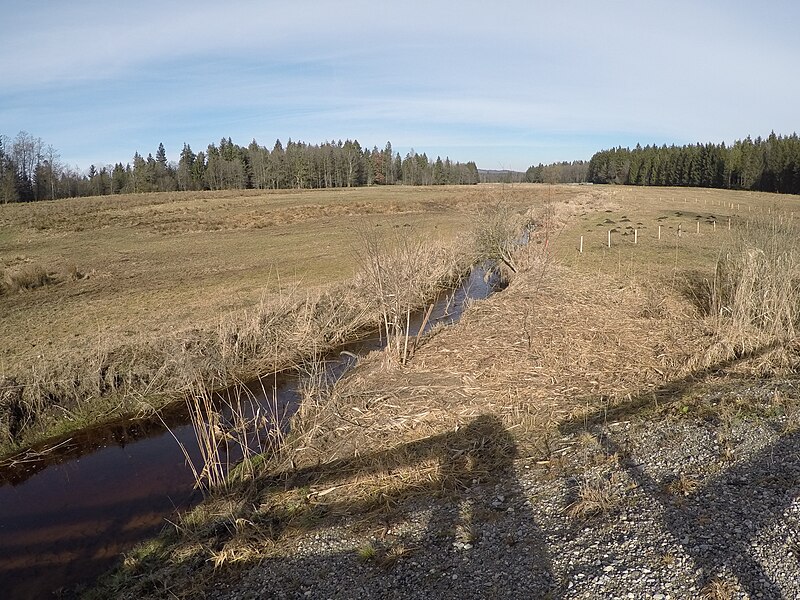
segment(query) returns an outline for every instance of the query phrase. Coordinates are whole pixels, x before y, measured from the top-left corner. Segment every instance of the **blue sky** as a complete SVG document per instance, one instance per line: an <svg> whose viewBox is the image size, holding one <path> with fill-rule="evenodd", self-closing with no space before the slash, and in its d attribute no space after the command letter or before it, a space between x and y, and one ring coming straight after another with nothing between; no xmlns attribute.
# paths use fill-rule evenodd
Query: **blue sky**
<svg viewBox="0 0 800 600"><path fill-rule="evenodd" d="M163 142L172 161L186 141L196 152L225 136L244 146L254 139L271 148L276 138L316 143L331 139L357 138L363 146L383 147L388 139L402 155L411 149L460 161L475 160L480 168L524 170L533 163L589 158L598 149L619 145L731 141L743 137L796 131L797 117L800 2L634 1L414 1L393 2L346 0L135 2L0 0L0 35L5 43L0 58L0 133L13 137L22 129L55 147L66 164L80 167L130 161L136 150L145 155Z"/></svg>

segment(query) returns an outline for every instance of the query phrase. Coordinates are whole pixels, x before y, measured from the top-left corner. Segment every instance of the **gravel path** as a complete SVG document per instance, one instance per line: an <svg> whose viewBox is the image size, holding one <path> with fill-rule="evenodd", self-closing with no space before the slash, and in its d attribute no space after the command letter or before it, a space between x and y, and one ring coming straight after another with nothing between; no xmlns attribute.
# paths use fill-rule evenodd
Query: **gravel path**
<svg viewBox="0 0 800 600"><path fill-rule="evenodd" d="M800 431L786 432L786 422L779 418L744 421L728 426L688 420L609 424L584 433L565 436L553 442L548 460L521 459L488 482L475 480L455 498L416 501L400 508L400 516L382 530L366 532L347 523L310 531L293 540L285 558L270 558L252 568L234 585L222 583L208 595L217 598L649 598L657 600L691 598L800 598Z"/></svg>

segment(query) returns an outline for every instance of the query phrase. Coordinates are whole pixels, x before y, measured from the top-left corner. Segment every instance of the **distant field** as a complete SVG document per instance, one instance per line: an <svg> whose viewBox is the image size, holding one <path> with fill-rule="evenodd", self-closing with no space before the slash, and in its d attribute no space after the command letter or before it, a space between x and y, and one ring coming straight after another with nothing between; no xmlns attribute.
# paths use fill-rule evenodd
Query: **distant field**
<svg viewBox="0 0 800 600"><path fill-rule="evenodd" d="M554 245L557 258L566 264L594 271L601 270L645 277L699 270L712 270L717 255L750 219L761 215L787 219L800 218L800 196L691 188L676 188L601 186L607 191L610 208L598 213L587 213L570 220L565 228L557 234ZM578 252L581 235L584 239L584 254ZM608 248L608 230L612 231L611 248ZM661 225L661 240L657 237Z"/></svg>

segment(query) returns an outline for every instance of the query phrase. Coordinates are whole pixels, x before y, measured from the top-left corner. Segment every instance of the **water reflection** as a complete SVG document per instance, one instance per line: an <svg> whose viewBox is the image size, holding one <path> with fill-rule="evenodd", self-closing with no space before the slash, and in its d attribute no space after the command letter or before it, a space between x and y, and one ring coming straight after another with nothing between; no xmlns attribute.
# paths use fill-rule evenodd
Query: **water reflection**
<svg viewBox="0 0 800 600"><path fill-rule="evenodd" d="M183 401L166 408L158 418L123 420L72 434L69 438L50 443L51 449L35 448L5 461L0 467L0 588L8 598L39 598L56 589L92 579L111 565L121 553L156 533L173 513L191 506L201 499L188 460L196 465L202 463L199 448ZM437 325L458 322L469 300L486 298L501 284L498 274L479 266L456 289L439 295L426 323L423 311L413 316L409 334L423 333ZM256 401L253 410L268 410L286 420L296 409L299 398L297 375L270 376L248 387ZM374 335L348 345L326 359L327 377L338 378L361 356L382 346L385 341ZM242 454L235 448L228 448L228 462L234 464Z"/></svg>

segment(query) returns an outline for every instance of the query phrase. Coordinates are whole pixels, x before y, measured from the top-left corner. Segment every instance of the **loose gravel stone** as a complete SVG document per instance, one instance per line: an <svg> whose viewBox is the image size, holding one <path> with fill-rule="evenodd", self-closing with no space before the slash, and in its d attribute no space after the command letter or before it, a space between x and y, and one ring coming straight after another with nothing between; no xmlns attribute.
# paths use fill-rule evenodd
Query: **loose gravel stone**
<svg viewBox="0 0 800 600"><path fill-rule="evenodd" d="M733 598L800 598L800 432L784 432L785 423L778 418L720 426L705 422L611 423L593 431L597 444L588 445L577 436L566 436L557 444L565 451L560 461L519 460L489 485L475 479L459 500L418 499L401 508L402 514L385 540L367 535L347 521L296 537L282 558L269 558L249 570L236 585L223 584L208 593L213 598L318 598L322 599L395 598L651 598L655 600L700 598L710 582L725 582ZM358 549L370 542L387 554L399 546L406 550L391 561L359 560ZM590 488L603 496L603 506L583 513L577 510ZM457 532L471 531L468 538Z"/></svg>

